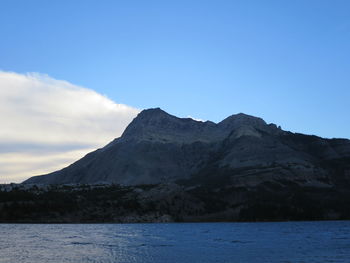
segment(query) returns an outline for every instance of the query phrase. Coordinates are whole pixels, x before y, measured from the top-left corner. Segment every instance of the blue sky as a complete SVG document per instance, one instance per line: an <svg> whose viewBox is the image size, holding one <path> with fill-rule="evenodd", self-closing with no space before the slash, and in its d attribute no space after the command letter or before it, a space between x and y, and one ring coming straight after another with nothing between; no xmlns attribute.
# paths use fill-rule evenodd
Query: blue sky
<svg viewBox="0 0 350 263"><path fill-rule="evenodd" d="M21 73L36 72L88 88L105 95L112 100L138 109L160 107L174 115L219 121L231 114L242 112L262 117L268 122L279 124L284 129L328 137L350 137L349 99L350 95L350 2L345 0L247 1L179 1L74 1L0 0L0 70Z"/></svg>

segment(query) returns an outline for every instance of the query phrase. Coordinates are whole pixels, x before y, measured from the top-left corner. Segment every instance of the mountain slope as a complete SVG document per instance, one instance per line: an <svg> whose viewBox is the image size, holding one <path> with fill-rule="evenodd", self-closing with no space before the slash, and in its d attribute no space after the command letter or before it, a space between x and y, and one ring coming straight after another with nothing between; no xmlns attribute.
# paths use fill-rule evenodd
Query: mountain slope
<svg viewBox="0 0 350 263"><path fill-rule="evenodd" d="M281 130L275 124L266 124L262 119L243 114L232 115L218 124L209 121L201 122L190 119L177 118L157 108L142 111L128 126L121 137L116 139L104 147L91 153L64 169L45 175L33 177L24 182L30 184L55 184L78 183L92 184L102 182L130 185L177 182L186 185L214 185L220 183L228 186L241 187L254 187L264 184L273 184L282 185L295 184L323 188L349 185L350 169L350 141L343 139L323 139L318 137L292 133Z"/></svg>

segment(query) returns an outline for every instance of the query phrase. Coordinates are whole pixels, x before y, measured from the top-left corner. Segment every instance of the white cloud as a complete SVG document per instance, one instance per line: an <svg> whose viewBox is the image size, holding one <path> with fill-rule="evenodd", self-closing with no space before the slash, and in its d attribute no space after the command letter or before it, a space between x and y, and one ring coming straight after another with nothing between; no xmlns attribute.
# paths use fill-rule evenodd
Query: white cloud
<svg viewBox="0 0 350 263"><path fill-rule="evenodd" d="M120 136L124 129L140 110L121 104L117 104L106 97L92 90L77 86L65 81L53 79L46 75L34 73L20 74L0 71L0 119L1 123L0 136L0 183L19 182L31 176L50 172L68 165L90 151L103 146L113 139Z"/></svg>
<svg viewBox="0 0 350 263"><path fill-rule="evenodd" d="M193 116L188 115L187 118L190 118L196 121L202 122L206 122L204 120L197 118L191 117Z"/></svg>

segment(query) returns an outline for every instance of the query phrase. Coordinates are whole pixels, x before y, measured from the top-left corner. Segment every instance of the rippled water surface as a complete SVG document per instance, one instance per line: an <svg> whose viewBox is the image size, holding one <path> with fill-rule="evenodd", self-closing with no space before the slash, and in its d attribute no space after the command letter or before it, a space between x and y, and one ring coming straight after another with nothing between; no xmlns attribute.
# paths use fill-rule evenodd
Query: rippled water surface
<svg viewBox="0 0 350 263"><path fill-rule="evenodd" d="M350 221L329 221L327 222L296 222L274 223L220 223L156 224L68 224L0 224L0 262L29 262L33 263L56 262L155 262L164 263L168 262L191 263L198 262L202 263L211 262L250 262L254 263L265 262L273 263L278 262L303 262L307 263L318 262L350 262Z"/></svg>

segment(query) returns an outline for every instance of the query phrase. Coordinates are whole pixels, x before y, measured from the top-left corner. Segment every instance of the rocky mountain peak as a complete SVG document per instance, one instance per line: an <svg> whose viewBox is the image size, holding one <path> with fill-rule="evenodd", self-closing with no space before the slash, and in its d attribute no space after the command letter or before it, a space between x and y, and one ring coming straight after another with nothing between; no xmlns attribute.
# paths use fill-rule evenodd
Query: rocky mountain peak
<svg viewBox="0 0 350 263"><path fill-rule="evenodd" d="M124 132L122 136L123 139L142 140L153 140L161 142L175 141L180 143L193 141L215 141L220 140L227 136L233 131L241 130L240 134L243 135L256 134L253 129L258 129L270 133L275 131L278 128L272 125L267 125L263 119L252 116L242 113L232 115L217 124L209 121L205 122L196 121L190 118L181 118L171 115L159 108L153 108L144 110L138 114L136 118L129 125ZM245 132L241 132L243 128Z"/></svg>
<svg viewBox="0 0 350 263"><path fill-rule="evenodd" d="M240 114L235 114L228 117L219 123L218 124L219 127L226 130L233 130L239 128L243 126L250 126L256 128L261 128L266 126L267 125L265 121L263 119L249 115L242 113L238 113Z"/></svg>
<svg viewBox="0 0 350 263"><path fill-rule="evenodd" d="M161 108L157 107L159 108L154 108L146 109L140 112L136 118L142 119L151 118L167 117L171 117L171 115L161 109Z"/></svg>
<svg viewBox="0 0 350 263"><path fill-rule="evenodd" d="M190 118L179 118L169 114L159 108L157 108L144 110L138 114L136 118L132 121L123 133L122 138L126 139L141 140L152 140L164 142L171 141L175 141L180 142L197 140L204 136L207 132L207 130L214 130L216 125L212 122L202 122L196 121Z"/></svg>
<svg viewBox="0 0 350 263"><path fill-rule="evenodd" d="M151 109L147 109L140 112L129 125L123 133L122 137L139 137L146 134L158 133L168 129L171 126L178 121L178 118L167 113L159 108L153 108Z"/></svg>

